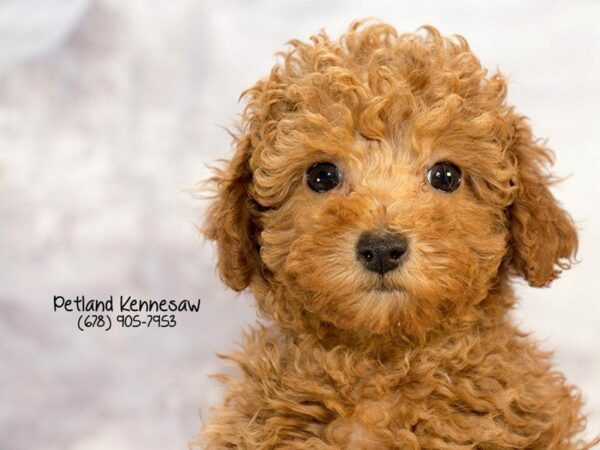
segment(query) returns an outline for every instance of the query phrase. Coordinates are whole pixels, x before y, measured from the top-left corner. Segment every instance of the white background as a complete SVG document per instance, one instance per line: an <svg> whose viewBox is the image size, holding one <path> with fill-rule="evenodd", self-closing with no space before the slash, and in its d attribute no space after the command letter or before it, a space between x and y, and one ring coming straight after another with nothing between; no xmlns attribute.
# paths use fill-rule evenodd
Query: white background
<svg viewBox="0 0 600 450"><path fill-rule="evenodd" d="M388 21L400 31L412 31L421 24L433 24L445 34L463 34L486 67L499 68L510 78L510 101L531 118L537 136L547 137L557 156L556 172L569 178L554 192L579 223L581 263L548 289L536 290L520 285L521 305L514 318L556 353L556 364L581 388L588 401L590 435L600 433L600 275L600 137L600 2L449 1L220 1L64 0L0 1L0 445L3 449L149 449L184 448L200 425L198 411L220 397L207 375L220 369L214 353L232 348L242 328L255 319L251 298L224 290L214 275L214 258L210 245L203 246L194 228L202 213L181 189L208 174L203 164L229 155L229 137L221 127L233 125L239 93L269 71L276 52L291 38L305 39L323 27L336 37L353 19L374 16ZM98 297L123 294L146 298L203 298L200 314L181 314L176 329L148 329L77 332L74 313L52 312L52 295Z"/></svg>

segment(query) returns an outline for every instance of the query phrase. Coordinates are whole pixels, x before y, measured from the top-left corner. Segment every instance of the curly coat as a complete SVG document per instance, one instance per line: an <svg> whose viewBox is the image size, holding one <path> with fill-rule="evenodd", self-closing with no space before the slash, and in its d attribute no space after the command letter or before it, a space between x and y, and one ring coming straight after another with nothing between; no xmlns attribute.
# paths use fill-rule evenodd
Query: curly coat
<svg viewBox="0 0 600 450"><path fill-rule="evenodd" d="M580 394L549 363L550 354L540 351L533 340L511 324L509 313L515 302L510 279L519 276L535 287L546 286L571 264L577 249L577 234L572 220L550 193L552 153L534 138L525 118L506 103L506 82L499 72L488 76L462 36L446 38L427 25L414 34L398 34L389 24L358 20L335 42L322 31L307 42L292 40L269 75L242 94L247 100L232 159L211 179L218 192L208 212L204 234L217 243L219 275L236 292L250 287L265 323L246 334L242 350L227 356L241 369L238 376L220 376L228 388L223 404L215 408L196 441L208 448L422 449L579 448L590 446L577 438L585 425ZM385 276L393 290L374 290L375 277L357 263L353 249L361 231L384 228L408 235L410 252L402 267ZM315 193L306 186L305 169L317 161L333 161L343 172L342 184L328 193ZM463 181L458 191L444 194L427 185L426 170L439 160L449 160L462 167Z"/></svg>

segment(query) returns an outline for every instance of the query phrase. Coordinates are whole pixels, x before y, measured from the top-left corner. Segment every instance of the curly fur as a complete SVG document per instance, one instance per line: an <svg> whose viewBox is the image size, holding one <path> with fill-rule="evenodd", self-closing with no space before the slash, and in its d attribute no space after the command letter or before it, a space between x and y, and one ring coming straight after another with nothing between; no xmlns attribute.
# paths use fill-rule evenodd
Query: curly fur
<svg viewBox="0 0 600 450"><path fill-rule="evenodd" d="M223 404L213 410L197 441L207 448L423 449L580 448L590 446L576 438L585 426L579 393L550 365L550 355L539 350L534 341L511 324L509 313L515 301L509 279L520 275L533 286L546 286L571 264L577 249L577 235L572 220L548 190L553 180L547 170L553 156L543 143L535 140L525 118L505 103L506 83L501 74L487 75L463 37L444 38L432 26L402 36L385 23L358 21L336 42L321 31L307 42L292 40L269 75L242 94L247 100L233 158L212 178L217 193L206 218L205 235L217 243L219 274L226 284L238 292L250 287L262 317L269 323L247 333L242 350L228 356L241 369L238 377L220 376L228 388ZM364 270L354 256L355 243L362 231L382 228L403 232L409 239L409 254L402 267L385 275L389 291L375 290L378 276ZM427 168L440 159L454 161L464 171L461 189L451 194L437 192L426 183ZM335 162L343 171L342 185L326 193L314 193L304 183L306 167L323 160Z"/></svg>

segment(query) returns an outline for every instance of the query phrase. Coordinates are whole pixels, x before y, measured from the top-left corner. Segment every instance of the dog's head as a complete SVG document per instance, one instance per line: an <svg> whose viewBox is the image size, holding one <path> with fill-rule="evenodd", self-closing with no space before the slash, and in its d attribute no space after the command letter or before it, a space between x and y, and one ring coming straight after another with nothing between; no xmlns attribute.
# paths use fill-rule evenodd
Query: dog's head
<svg viewBox="0 0 600 450"><path fill-rule="evenodd" d="M534 139L525 119L505 104L505 80L498 74L489 77L462 37L442 38L436 30L427 26L417 34L398 35L389 25L355 23L339 41L331 41L323 32L311 38L311 42L290 41L291 48L269 75L245 93L248 102L232 160L216 174L217 196L207 216L206 235L217 242L221 278L238 292L251 285L260 291L259 305L273 318L299 317L298 310L340 328L385 333L398 328L414 334L481 302L512 273L522 276L533 286L546 286L570 263L578 242L572 221L549 192L551 153Z"/></svg>

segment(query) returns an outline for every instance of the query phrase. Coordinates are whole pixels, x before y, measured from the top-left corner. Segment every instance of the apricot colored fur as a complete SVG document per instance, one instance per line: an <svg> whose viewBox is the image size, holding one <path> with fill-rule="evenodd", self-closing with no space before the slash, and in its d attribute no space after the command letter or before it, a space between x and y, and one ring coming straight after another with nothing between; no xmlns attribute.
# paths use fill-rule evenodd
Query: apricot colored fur
<svg viewBox="0 0 600 450"><path fill-rule="evenodd" d="M510 311L516 301L509 280L520 275L533 286L546 286L569 266L578 246L574 223L549 192L551 152L533 137L526 119L505 103L506 83L500 74L488 75L462 37L444 38L432 26L401 36L387 23L358 21L336 42L322 32L303 42L293 39L270 74L242 94L247 100L232 159L211 180L217 193L206 218L205 235L217 244L219 274L226 284L238 292L250 288L265 323L247 333L241 350L226 357L240 368L237 376L220 376L227 388L223 404L213 409L196 442L208 449L232 448L255 449L497 449L502 448L567 449L591 446L577 438L585 424L580 394L550 365L550 355L539 350L534 341L511 324ZM355 258L355 243L363 230L394 230L408 236L409 250L403 266L385 275L387 290L377 290L380 275L366 271ZM436 161L450 160L463 170L462 186L454 193L438 192L427 183L426 172ZM342 170L342 184L321 194L310 190L304 179L307 167L318 161L332 161Z"/></svg>

